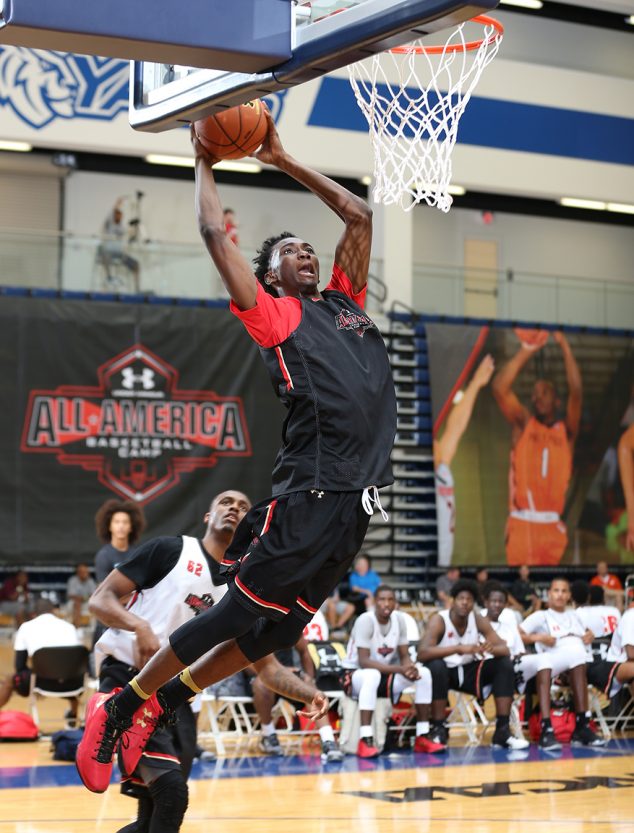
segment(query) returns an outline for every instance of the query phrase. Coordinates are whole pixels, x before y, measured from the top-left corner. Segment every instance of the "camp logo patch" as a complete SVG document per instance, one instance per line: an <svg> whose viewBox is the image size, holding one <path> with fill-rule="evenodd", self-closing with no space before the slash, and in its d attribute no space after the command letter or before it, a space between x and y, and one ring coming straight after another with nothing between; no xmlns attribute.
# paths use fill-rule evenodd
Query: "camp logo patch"
<svg viewBox="0 0 634 833"><path fill-rule="evenodd" d="M95 474L101 483L123 498L146 504L179 483L182 474L202 468L212 468L221 456L251 456L251 446L242 399L238 397L223 397L212 391L179 389L179 371L141 344L135 344L96 369L97 386L91 387L66 384L51 390L30 390L20 443L22 453L54 454L62 466L78 466Z"/></svg>

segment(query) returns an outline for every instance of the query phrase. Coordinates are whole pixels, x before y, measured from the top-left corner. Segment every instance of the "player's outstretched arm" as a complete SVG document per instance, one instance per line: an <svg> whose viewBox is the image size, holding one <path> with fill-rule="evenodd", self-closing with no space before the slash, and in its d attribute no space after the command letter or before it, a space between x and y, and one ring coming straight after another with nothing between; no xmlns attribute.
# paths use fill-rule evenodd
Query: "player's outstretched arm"
<svg viewBox="0 0 634 833"><path fill-rule="evenodd" d="M450 465L456 453L460 440L468 426L476 399L480 391L490 380L495 368L495 364L492 355L488 354L482 359L465 390L462 398L450 411L442 436L434 445L435 466L441 463Z"/></svg>
<svg viewBox="0 0 634 833"><path fill-rule="evenodd" d="M566 411L566 425L569 437L574 442L577 436L581 419L582 399L582 382L580 370L565 335L558 331L553 334L554 339L560 346L563 354L568 390L568 399Z"/></svg>
<svg viewBox="0 0 634 833"><path fill-rule="evenodd" d="M263 145L255 156L262 162L273 165L299 182L311 191L345 222L345 229L336 247L335 260L351 281L355 293L359 292L367 283L372 237L372 211L365 201L334 181L297 161L285 151L278 134L271 113L266 109L266 115L269 125L269 131Z"/></svg>
<svg viewBox="0 0 634 833"><path fill-rule="evenodd" d="M287 699L304 702L308 708L300 713L314 720L324 716L328 711L329 706L328 699L314 684L306 679L300 678L289 669L280 664L274 656L270 655L253 664L261 681L269 688Z"/></svg>
<svg viewBox="0 0 634 833"><path fill-rule="evenodd" d="M122 601L129 597L131 593L137 590L135 583L115 568L97 588L89 599L89 611L104 624L110 627L135 633L137 642L138 664L139 669L160 649L160 642L147 621L127 610Z"/></svg>
<svg viewBox="0 0 634 833"><path fill-rule="evenodd" d="M191 126L191 138L195 156L195 203L200 232L224 284L232 299L241 310L251 309L256 304L257 281L249 263L239 249L231 240L226 231L222 208L211 166L217 161L207 153L196 137L194 126Z"/></svg>
<svg viewBox="0 0 634 833"><path fill-rule="evenodd" d="M626 548L631 551L634 551L634 424L625 431L618 444L618 459L620 476L625 498L628 526L626 537Z"/></svg>
<svg viewBox="0 0 634 833"><path fill-rule="evenodd" d="M492 393L505 419L515 427L523 428L530 417L528 410L522 405L512 388L513 383L523 368L534 354L534 349L526 345L522 344L516 354L500 368L494 377L492 383Z"/></svg>

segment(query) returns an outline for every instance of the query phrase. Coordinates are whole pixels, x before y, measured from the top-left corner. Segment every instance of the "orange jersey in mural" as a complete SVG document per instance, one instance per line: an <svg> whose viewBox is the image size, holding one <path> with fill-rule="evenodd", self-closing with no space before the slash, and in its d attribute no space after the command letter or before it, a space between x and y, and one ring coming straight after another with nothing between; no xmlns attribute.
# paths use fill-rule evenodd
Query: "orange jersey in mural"
<svg viewBox="0 0 634 833"><path fill-rule="evenodd" d="M511 454L510 487L510 510L527 510L537 512L554 512L561 516L564 508L565 498L572 471L572 451L565 424L561 420L548 427L531 416Z"/></svg>

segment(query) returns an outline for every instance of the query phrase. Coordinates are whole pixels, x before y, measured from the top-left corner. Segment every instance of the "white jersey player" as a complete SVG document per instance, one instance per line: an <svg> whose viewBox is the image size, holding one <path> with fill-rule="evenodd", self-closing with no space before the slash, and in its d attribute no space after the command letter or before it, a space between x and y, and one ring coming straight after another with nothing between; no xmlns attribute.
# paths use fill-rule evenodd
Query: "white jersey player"
<svg viewBox="0 0 634 833"><path fill-rule="evenodd" d="M344 678L344 690L347 695L358 700L360 716L360 735L357 753L360 757L376 757L380 752L373 739L372 719L378 697L388 697L395 704L406 688L414 686L414 700L417 719L414 752L443 752L446 746L429 740L429 705L431 701L432 688L431 673L422 664L413 662L409 654L409 642L405 617L396 610L396 599L393 589L383 585L376 590L374 608L358 617L353 628L344 665L348 671Z"/></svg>

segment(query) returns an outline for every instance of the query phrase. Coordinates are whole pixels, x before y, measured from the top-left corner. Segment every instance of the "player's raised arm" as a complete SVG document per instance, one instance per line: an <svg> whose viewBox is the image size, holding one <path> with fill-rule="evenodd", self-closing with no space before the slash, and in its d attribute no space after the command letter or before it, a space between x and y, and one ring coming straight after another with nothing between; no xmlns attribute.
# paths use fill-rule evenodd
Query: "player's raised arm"
<svg viewBox="0 0 634 833"><path fill-rule="evenodd" d="M523 428L530 417L528 410L522 404L513 390L512 385L520 372L534 354L534 348L522 344L517 353L503 365L493 378L491 385L493 395L505 419L515 427Z"/></svg>
<svg viewBox="0 0 634 833"><path fill-rule="evenodd" d="M464 392L462 399L452 407L446 422L442 437L434 443L434 463L437 467L441 462L450 465L457 450L459 442L467 428L472 414L476 399L480 391L490 380L495 368L495 364L491 355L487 353L480 363Z"/></svg>
<svg viewBox="0 0 634 833"><path fill-rule="evenodd" d="M356 294L366 285L369 266L372 237L372 211L365 201L334 181L300 163L287 153L282 145L270 112L266 109L266 114L269 124L269 130L266 140L255 156L261 161L275 166L302 184L318 197L344 221L345 229L337 244L335 255L335 260L350 280Z"/></svg>
<svg viewBox="0 0 634 833"><path fill-rule="evenodd" d="M210 157L196 137L195 130L192 125L191 136L195 157L195 178L196 182L195 201L200 233L228 292L240 310L245 310L254 307L256 302L257 282L250 264L230 238L226 230L222 207L212 170L212 166L216 160Z"/></svg>
<svg viewBox="0 0 634 833"><path fill-rule="evenodd" d="M563 354L568 390L568 398L566 412L566 426L570 439L574 442L577 436L581 419L582 399L582 382L580 370L565 335L561 332L555 332L552 337L560 345Z"/></svg>

